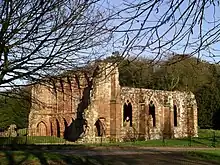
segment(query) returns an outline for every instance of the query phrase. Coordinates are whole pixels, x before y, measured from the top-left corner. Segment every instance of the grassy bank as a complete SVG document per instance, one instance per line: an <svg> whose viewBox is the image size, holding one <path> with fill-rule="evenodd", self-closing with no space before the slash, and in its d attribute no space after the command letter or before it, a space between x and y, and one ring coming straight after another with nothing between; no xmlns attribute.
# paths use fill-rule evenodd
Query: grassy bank
<svg viewBox="0 0 220 165"><path fill-rule="evenodd" d="M216 149L218 150L214 150L200 151L191 151L184 153L189 157L194 157L198 158L202 160L210 160L215 161L220 163L220 149Z"/></svg>

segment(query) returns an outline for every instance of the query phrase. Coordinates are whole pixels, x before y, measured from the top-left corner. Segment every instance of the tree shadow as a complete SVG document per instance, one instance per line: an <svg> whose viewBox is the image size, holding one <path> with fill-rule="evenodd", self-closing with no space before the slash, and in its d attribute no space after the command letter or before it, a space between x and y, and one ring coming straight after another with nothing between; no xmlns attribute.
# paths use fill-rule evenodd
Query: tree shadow
<svg viewBox="0 0 220 165"><path fill-rule="evenodd" d="M70 125L65 127L64 134L64 138L69 141L73 141L73 142L78 140L79 138L84 136L85 132L85 128L87 127L87 122L83 115L84 115L85 108L86 109L87 109L90 103L90 92L92 87L90 85L83 90L83 94L82 98L79 103L77 109L77 118L74 120L73 118Z"/></svg>
<svg viewBox="0 0 220 165"><path fill-rule="evenodd" d="M92 165L117 164L174 164L198 164L202 165L213 164L218 164L217 161L220 160L220 156L216 154L212 153L203 153L192 151L172 151L166 152L165 150L153 149L144 149L122 148L121 149L117 148L111 150L101 149L103 150L89 148L89 149L84 148L79 150L58 150L56 151L52 150L48 151L42 150L35 150L17 151L19 152L11 151L2 151L4 154L4 159L7 159L7 164L2 158L2 153L0 157L0 162L4 164L14 165L23 164L21 165L34 164L51 165L60 164L65 165L69 164L84 165L88 164Z"/></svg>
<svg viewBox="0 0 220 165"><path fill-rule="evenodd" d="M87 82L87 85L83 90L82 98L81 98L77 108L77 116L75 120L73 118L70 125L65 127L64 133L64 137L66 140L75 142L76 141L84 136L88 127L88 123L84 115L86 110L90 104L90 99L91 91L93 88L93 80L96 76L98 73L99 67L97 66L94 71L91 77L89 77L87 73L84 73L84 76ZM79 80L76 81L79 82Z"/></svg>
<svg viewBox="0 0 220 165"><path fill-rule="evenodd" d="M8 161L8 164L10 165L14 165L15 163L15 162L11 153L6 151L7 152L4 152L6 157Z"/></svg>
<svg viewBox="0 0 220 165"><path fill-rule="evenodd" d="M26 165L33 164L50 165L57 164L68 165L66 164L83 165L89 164L92 165L103 165L104 163L101 156L99 157L79 156L74 155L74 156L67 155L50 152L42 151L31 151L29 150L24 152L22 151L4 151L4 156L1 155L0 159L1 163L11 165L21 165L19 164Z"/></svg>

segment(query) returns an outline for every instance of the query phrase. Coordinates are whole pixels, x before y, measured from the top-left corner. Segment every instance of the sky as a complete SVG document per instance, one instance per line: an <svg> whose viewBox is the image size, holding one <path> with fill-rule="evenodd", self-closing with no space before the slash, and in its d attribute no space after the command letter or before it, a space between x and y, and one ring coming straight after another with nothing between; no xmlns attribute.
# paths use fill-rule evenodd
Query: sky
<svg viewBox="0 0 220 165"><path fill-rule="evenodd" d="M189 54L198 49L201 39L199 31L200 26L197 22L194 27L192 33L190 33L190 38L189 42L188 42L187 37L183 38L179 38L179 43L172 43L174 45L171 49L170 45L167 45L164 50L164 53L171 51L175 53L181 53ZM202 25L202 34L204 34L215 26L218 27L207 35L204 35L203 40L207 40L207 43L211 42L211 39L217 41L214 37L218 36L219 27L218 23L213 23L215 19L215 21L220 19L220 13L219 6L215 5L216 6L207 4L205 9L204 18ZM205 60L210 61L216 60L216 62L220 61L219 42L218 41L209 45L209 49L205 49L200 51L199 50L200 54L197 53L193 55ZM172 19L167 23L163 24L158 30L158 34L161 35L167 30L170 31L159 41L165 43L171 39L174 33L174 31L180 29L183 21L179 21L179 24L177 24L176 29L171 27L173 22L172 23ZM109 1L104 1L107 3L102 5L107 8L114 6L113 10L119 10L127 6L124 5L128 2L136 4L140 2L144 2L146 1L138 0L134 1L134 0L113 0ZM150 16L145 25L145 27L149 27L155 25L160 17L168 8L166 4L162 3L158 9L157 15L154 10ZM178 12L175 13L175 18L177 19L181 13L185 11L189 5L189 1L185 0L181 5ZM133 28L139 28L142 21L146 16L147 12L142 14L139 18L139 22L134 21ZM150 34L143 35L145 31L141 34L143 34L142 41L138 43L142 45L147 44ZM152 54L152 50L149 49L145 52L140 55L143 56L150 56L154 57L156 54ZM127 12L121 13L121 16L128 17L135 14L135 9L129 13ZM199 10L196 11L197 6L199 5L201 6L202 1L196 1L199 3L195 5L192 16L200 12ZM193 22L191 18L189 16L188 22L184 26L185 29L191 26ZM122 29L126 29L130 26L130 22L121 28ZM124 33L116 33L119 39ZM114 25L118 25L121 20L119 20L114 22ZM119 44L118 45L120 50L118 51L123 51L123 47ZM185 50L185 47L187 42L190 43ZM214 35L209 40L208 35ZM178 3L181 1L174 0L174 3ZM134 34L130 33L129 37L132 38L132 34L134 37ZM133 54L136 51L132 51ZM212 55L209 55L211 51ZM213 53L215 57L213 59ZM167 0L163 2L168 2ZM217 10L214 10L214 6L215 8ZM152 40L154 40L152 36ZM155 46L157 45L153 45L153 47ZM186 11L189 12L190 10Z"/></svg>
<svg viewBox="0 0 220 165"><path fill-rule="evenodd" d="M201 37L199 37L199 24L196 24L194 28L192 33L190 33L190 39L191 45L189 45L184 49L188 42L186 37L178 39L178 43L175 43L177 40L165 46L160 51L156 48L159 42L152 44L157 38L156 33L151 35L155 28L148 30L148 28L154 26L158 23L158 20L164 13L168 8L166 3L170 0L164 0L162 4L158 8L158 10L154 9L145 23L144 26L147 30L143 30L138 36L138 40L134 40L132 50L130 49L129 55L136 56L136 55L144 57L153 58L156 56L159 61L160 57L161 56L157 56L157 52L165 57L170 52L183 54L181 53L189 54L199 47L198 46ZM212 61L219 62L220 60L220 47L219 43L220 29L220 13L219 6L211 4L209 7L208 4L204 14L204 20L202 26L202 33L204 34L215 26L217 27L210 33L204 36L203 41L209 36L216 42L213 44L209 45L209 49L207 49L200 51L199 50L200 54L196 53L193 55L207 61L214 62ZM102 50L103 56L110 56L112 52L116 51L123 52L125 48L129 48L129 44L133 38L138 32L128 32L126 36L124 32L116 32L112 34L113 39L109 44L101 48ZM119 11L128 6L125 4L128 2L136 4L138 3L147 2L142 0L101 0L99 4L100 8L109 9L115 12ZM176 28L171 28L173 23L173 17L171 19L158 28L157 32L159 36L163 35L165 31L169 31L160 39L160 43L165 43L172 39L174 32L179 30L183 25L182 20L177 24ZM122 21L126 21L127 16L130 18L136 13L137 9L136 7L135 9L123 11L117 16L117 20L111 21L110 20L109 27L118 26ZM143 23L148 13L144 11L137 19L133 20L132 29L139 29ZM184 12L189 5L190 0L185 0L181 6L179 11L174 14L176 20L179 17L180 13ZM117 30L128 30L131 24L131 21L118 28ZM192 22L188 21L184 26L185 29L191 26ZM141 53L140 48L136 45L143 46L148 47ZM195 15L201 11L195 11L196 6L194 7ZM181 2L178 0L174 0L174 4ZM216 56L214 57L210 57L210 52ZM197 0L199 6L202 1ZM146 8L147 4L141 8L141 9ZM214 20L219 20L219 22L214 22ZM207 40L207 43L210 43L210 40ZM20 83L19 79L16 83ZM118 18L123 17L123 20ZM188 13L191 10L187 10ZM191 16L194 17L193 13ZM1 29L1 23L0 26Z"/></svg>

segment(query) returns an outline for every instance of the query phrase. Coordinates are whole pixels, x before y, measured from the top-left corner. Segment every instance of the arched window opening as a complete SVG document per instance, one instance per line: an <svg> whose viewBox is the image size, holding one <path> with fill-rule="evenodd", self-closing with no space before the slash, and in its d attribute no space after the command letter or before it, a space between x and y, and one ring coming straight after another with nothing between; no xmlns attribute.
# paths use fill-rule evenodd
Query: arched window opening
<svg viewBox="0 0 220 165"><path fill-rule="evenodd" d="M51 121L50 124L51 136L53 136L53 125Z"/></svg>
<svg viewBox="0 0 220 165"><path fill-rule="evenodd" d="M68 126L68 124L65 118L63 118L64 122L65 130Z"/></svg>
<svg viewBox="0 0 220 165"><path fill-rule="evenodd" d="M124 123L125 122L129 122L130 120L130 127L132 127L132 105L129 101L128 99L127 102L124 104L123 115L124 113L123 118Z"/></svg>
<svg viewBox="0 0 220 165"><path fill-rule="evenodd" d="M66 139L68 136L68 124L65 118L63 118L64 122L65 129L64 130L64 138Z"/></svg>
<svg viewBox="0 0 220 165"><path fill-rule="evenodd" d="M156 127L156 122L155 109L155 104L154 106L153 101L150 101L149 108L149 115L151 115L153 119L153 127Z"/></svg>
<svg viewBox="0 0 220 165"><path fill-rule="evenodd" d="M97 136L104 136L105 134L106 129L105 122L105 118L99 118L95 123L95 124L97 131Z"/></svg>
<svg viewBox="0 0 220 165"><path fill-rule="evenodd" d="M177 107L178 106L174 105L174 126L177 127Z"/></svg>
<svg viewBox="0 0 220 165"><path fill-rule="evenodd" d="M60 125L58 120L56 118L57 131L57 137L60 137Z"/></svg>
<svg viewBox="0 0 220 165"><path fill-rule="evenodd" d="M38 137L39 136L46 136L46 124L45 123L41 121L37 126Z"/></svg>

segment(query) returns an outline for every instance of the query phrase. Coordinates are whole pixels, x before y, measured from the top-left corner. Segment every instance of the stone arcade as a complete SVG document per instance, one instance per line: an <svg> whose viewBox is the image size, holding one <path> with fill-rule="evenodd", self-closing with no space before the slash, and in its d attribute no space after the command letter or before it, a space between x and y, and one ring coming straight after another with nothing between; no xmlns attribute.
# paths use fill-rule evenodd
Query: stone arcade
<svg viewBox="0 0 220 165"><path fill-rule="evenodd" d="M73 71L55 80L50 80L47 84L43 85L37 84L32 87L32 98L33 98L31 110L29 116L29 136L52 136L63 137L72 141L94 141L101 137L104 139L114 139L119 140L136 139L140 138L146 140L150 139L171 138L178 138L190 136L197 136L197 107L194 95L190 92L168 91L144 89L137 88L123 87L119 86L119 75L118 68L110 63L99 63L99 65L95 65L87 71Z"/></svg>

